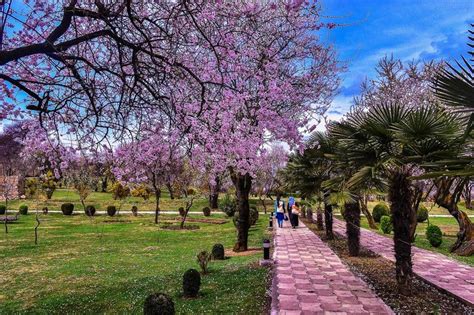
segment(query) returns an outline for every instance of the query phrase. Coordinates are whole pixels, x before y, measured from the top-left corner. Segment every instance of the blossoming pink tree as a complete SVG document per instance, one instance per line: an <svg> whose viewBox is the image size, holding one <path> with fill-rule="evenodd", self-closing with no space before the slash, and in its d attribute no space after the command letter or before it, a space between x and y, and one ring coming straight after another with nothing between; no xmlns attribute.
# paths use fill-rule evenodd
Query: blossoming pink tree
<svg viewBox="0 0 474 315"><path fill-rule="evenodd" d="M259 167L256 173L252 190L259 198L262 204L265 213L267 213L266 198L271 196L277 189L283 185L278 176L279 171L285 167L288 159L288 153L281 145L276 145L267 150L262 153L259 160Z"/></svg>
<svg viewBox="0 0 474 315"><path fill-rule="evenodd" d="M63 172L67 170L71 162L77 160L77 150L72 146L66 146L62 140L54 137L54 133L50 133L46 128L42 127L38 121L31 119L22 122L21 124L24 131L24 136L19 140L23 147L21 155L24 160L33 161L38 169L39 173L43 174L49 171L53 172L55 179L58 180L61 178Z"/></svg>
<svg viewBox="0 0 474 315"><path fill-rule="evenodd" d="M145 184L150 186L153 190L156 198L155 219L155 223L158 223L158 219L160 208L161 188L168 183L170 176L175 175L176 168L180 166L182 162L180 149L178 145L178 140L175 134L168 132L161 128L157 128L147 133L143 138L138 141L122 145L116 150L113 171L116 178L123 183L130 185L139 184Z"/></svg>
<svg viewBox="0 0 474 315"><path fill-rule="evenodd" d="M376 77L363 83L361 95L355 99L355 105L367 108L375 107L381 104L399 104L409 108L428 106L444 106L436 96L433 84L443 67L442 63L429 62L425 63L404 63L400 60L386 57L380 60L376 68L377 73ZM419 204L431 195L435 203L439 206L447 209L450 214L455 218L459 226L459 230L456 241L450 250L455 251L461 248L468 248L469 235L474 231L474 225L467 214L458 207L462 192L469 183L469 177L441 176L433 179L414 180L410 181L415 197L413 201L414 209L418 208ZM430 166L421 165L411 167L412 176L421 176L427 172L433 171ZM462 141L452 146L451 154L462 156L466 149ZM414 237L417 225L416 213L414 211L411 218L410 235Z"/></svg>
<svg viewBox="0 0 474 315"><path fill-rule="evenodd" d="M258 166L258 159L266 143L281 141L288 143L291 149L302 149L302 130L312 128L311 121L324 113L338 84L338 69L333 50L320 42L317 31L334 25L321 23L318 6L311 1L283 0L256 2L207 1L201 2L177 1L154 1L145 6L138 1L88 1L70 0L62 4L58 1L26 1L30 5L22 7L27 18L22 24L12 25L13 15L22 15L19 7L12 7L0 53L0 99L2 103L1 118L17 118L34 110L42 125L57 133L77 134L78 141L82 146L112 139L133 139L143 128L161 122L166 128L165 136L177 148L177 139L185 139L186 151L191 153L193 166L204 167L210 159L214 175L229 172L237 192L240 221L235 251L247 250L249 211L248 197ZM155 193L159 196L162 175L156 165L164 172L169 168L164 156L171 156L168 144L160 141L164 128L155 135L146 132L142 145L124 144L117 153L127 172L117 174L125 181L147 181L156 187ZM157 198L157 216L159 211L159 198Z"/></svg>
<svg viewBox="0 0 474 315"><path fill-rule="evenodd" d="M309 127L311 119L325 112L329 101L338 84L336 63L333 51L319 42L316 32L325 25L320 22L318 8L298 1L289 6L285 6L283 0L274 3L233 5L228 2L220 2L214 15L206 19L213 21L202 30L226 35L222 40L222 48L215 49L221 63L215 67L218 71L210 72L211 79L218 75L223 77L223 83L227 88L221 91L214 102L207 103L205 111L197 116L198 108L188 108L186 119L190 121L190 142L197 143L192 152L194 162L212 160L215 173L229 172L235 188L238 202L239 220L237 241L234 247L235 251L247 251L249 220L249 192L259 167L258 161L264 149L264 145L273 141L287 142L291 149L301 149L303 140L302 131Z"/></svg>
<svg viewBox="0 0 474 315"><path fill-rule="evenodd" d="M154 1L145 6L143 1L120 0L116 1L87 1L77 0L55 1L7 0L0 3L4 13L0 30L0 119L21 119L33 113L49 130L61 134L65 132L78 134L83 147L86 143L93 144L113 136L121 138L132 129L130 125L140 121L147 121L163 113L171 114L176 99L192 99L203 106L207 98L206 90L215 83L198 76L195 64L205 65L205 58L216 65L210 42L200 34L195 25L195 17L212 8L212 4L198 3L189 8L184 1Z"/></svg>

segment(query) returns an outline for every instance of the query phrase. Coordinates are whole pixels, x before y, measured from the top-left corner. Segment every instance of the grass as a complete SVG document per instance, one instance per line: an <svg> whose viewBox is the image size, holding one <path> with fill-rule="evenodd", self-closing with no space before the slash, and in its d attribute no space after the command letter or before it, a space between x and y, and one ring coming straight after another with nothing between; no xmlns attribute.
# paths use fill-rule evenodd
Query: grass
<svg viewBox="0 0 474 315"><path fill-rule="evenodd" d="M15 200L9 201L8 208L16 211L21 204L27 204L30 209L42 208L47 206L49 210L60 210L61 204L68 202L73 203L75 207L75 212L79 212L83 213L83 208L80 202L79 196L73 189L56 189L51 199L46 202L31 199L21 200ZM105 211L108 205L120 206L121 201L117 200L113 200L111 192L92 192L85 201L86 205L93 205L98 211ZM125 200L120 209L129 211L133 205L137 206L139 211L154 211L156 200L153 195L149 200L145 201L142 197L130 197ZM185 199L170 199L168 191L163 191L160 203L160 207L162 211L170 210L177 211L179 207L185 207ZM201 211L204 207L208 206L208 201L206 197L196 198L190 211ZM250 201L251 205L258 206L262 212L261 202L257 199L251 198ZM267 200L267 209L270 210L273 204L271 200Z"/></svg>
<svg viewBox="0 0 474 315"><path fill-rule="evenodd" d="M211 261L210 273L202 277L201 296L195 299L186 299L181 296L182 275L189 268L199 268L195 255L202 250L210 250L215 243L222 243L227 249L231 248L235 240L235 229L232 222L222 224L198 223L201 229L181 231L164 230L152 223L152 216L135 217L124 215L112 218L104 216L89 218L81 214L68 217L56 214L42 216L39 232L39 245L34 246L34 215L21 216L18 222L10 225L10 233L2 235L0 242L0 260L5 271L0 278L0 313L23 313L54 314L65 313L142 313L143 300L153 292L162 291L172 296L178 313L233 313L250 314L263 312L266 300L265 294L268 274L268 270L258 266L257 262L262 253L258 252L245 256L236 256L223 261ZM249 247L261 247L262 238L267 237L265 217L261 216L258 224L250 229ZM171 218L163 215L162 220Z"/></svg>
<svg viewBox="0 0 474 315"><path fill-rule="evenodd" d="M454 243L456 239L456 234L458 230L458 224L454 218L441 218L430 218L430 224L439 226L443 234L443 241L440 247L436 248L431 246L428 240L426 239L425 234L428 223L426 222L417 224L416 234L417 234L414 245L420 248L423 248L432 251L437 252L469 265L474 266L474 256L465 257L450 253L450 248ZM365 217L361 217L361 227L368 229L370 229L367 221ZM375 230L371 230L385 236L392 237L385 234L379 229ZM343 217L338 216L339 220ZM378 228L379 224L377 224Z"/></svg>
<svg viewBox="0 0 474 315"><path fill-rule="evenodd" d="M423 202L423 204L428 210L430 215L450 215L447 209L440 207L435 204L431 202ZM465 206L464 200L458 203L458 205L459 209L465 212L469 215L474 215L474 209L467 209ZM379 201L372 201L368 203L368 207L371 212L375 205L379 203Z"/></svg>

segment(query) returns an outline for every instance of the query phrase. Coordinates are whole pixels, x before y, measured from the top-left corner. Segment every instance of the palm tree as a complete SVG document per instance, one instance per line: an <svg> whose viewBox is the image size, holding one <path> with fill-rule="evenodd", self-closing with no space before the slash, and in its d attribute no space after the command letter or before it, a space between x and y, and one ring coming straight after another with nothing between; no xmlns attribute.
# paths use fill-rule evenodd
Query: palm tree
<svg viewBox="0 0 474 315"><path fill-rule="evenodd" d="M336 139L337 145L334 156L338 166L339 174L344 175L340 177L340 192L347 191L346 195L352 197L348 199L349 205L345 205L357 212L364 214L368 221L370 228L377 229L375 222L371 214L368 210L365 196L374 189L378 189L383 188L383 184L380 179L374 176L371 180L356 183L357 185L347 182L355 173L361 163L373 158L372 156L365 156L360 160L361 156L357 156L363 152L358 151L356 155L352 154L354 147L354 143L359 143L367 140L366 136L361 132L361 126L358 124L362 121L365 114L360 108L356 108L348 114L345 120L329 125L330 135ZM357 203L357 205L351 205L349 204Z"/></svg>
<svg viewBox="0 0 474 315"><path fill-rule="evenodd" d="M473 131L474 123L474 51L467 52L471 55L470 63L462 56L462 61L455 61L458 68L448 63L446 68L438 75L434 83L435 91L436 95L444 104L456 109L456 111L464 114L468 120L466 127L466 138ZM473 30L468 30L470 35L469 38L468 46L474 49L474 24L470 24Z"/></svg>
<svg viewBox="0 0 474 315"><path fill-rule="evenodd" d="M348 158L348 153L351 149L344 144L347 137L355 133L352 127L348 120L340 122L332 124L328 126L328 134L333 140L333 154L329 157L332 159L334 175L323 182L323 187L332 191L330 198L332 204L337 204L342 207L341 211L346 222L346 232L349 255L358 257L360 249L360 217L361 211L360 202L361 198L360 187L348 187L347 181L353 174L357 170Z"/></svg>
<svg viewBox="0 0 474 315"><path fill-rule="evenodd" d="M401 293L406 294L410 293L412 273L411 250L411 232L413 224L416 224L416 214L414 192L411 178L419 168L420 163L438 160L444 158L450 154L450 145L460 134L456 134L455 119L442 109L424 107L411 109L399 104L383 104L373 107L366 111L359 111L350 115L349 121L354 133L347 133L345 138L341 135L348 148L347 158L357 169L347 182L349 187L359 187L370 181L377 185L385 185L388 192L394 230L394 243L396 263L397 282Z"/></svg>
<svg viewBox="0 0 474 315"><path fill-rule="evenodd" d="M456 241L451 248L451 251L461 255L470 255L474 254L474 225L470 220L466 213L460 210L457 205L461 197L462 192L472 179L474 175L474 160L472 154L473 149L474 109L474 51L470 51L471 58L469 63L463 56L461 61L456 61L457 68L450 64L437 76L434 85L435 93L440 101L454 111L461 114L465 123L465 130L464 135L459 143L460 149L459 155L451 159L428 165L429 173L424 177L431 178L435 178L437 192L435 200L438 205L447 209L452 216L457 220L459 226L459 230ZM474 49L474 24L470 24L473 30L469 30L469 39L468 46Z"/></svg>
<svg viewBox="0 0 474 315"><path fill-rule="evenodd" d="M295 191L299 191L302 197L309 198L323 194L324 203L326 234L327 239L334 239L332 224L332 209L333 205L329 202L330 191L322 188L322 183L334 174L333 169L334 164L330 157L333 153L334 145L331 138L325 132L314 132L307 143L307 148L302 155L298 153L291 156L286 168L283 173L284 180L287 190Z"/></svg>

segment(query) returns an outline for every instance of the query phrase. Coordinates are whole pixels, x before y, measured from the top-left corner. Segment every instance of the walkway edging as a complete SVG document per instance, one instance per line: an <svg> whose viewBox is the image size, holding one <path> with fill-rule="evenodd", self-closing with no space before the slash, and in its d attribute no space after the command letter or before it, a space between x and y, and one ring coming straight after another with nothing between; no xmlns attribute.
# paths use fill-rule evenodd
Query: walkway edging
<svg viewBox="0 0 474 315"><path fill-rule="evenodd" d="M413 272L416 277L461 301L474 308L474 267L463 264L442 254L419 248L413 245L412 248ZM395 262L395 258L393 250L393 239L388 237L383 236L364 228L360 228L361 231L360 240L362 246L390 261ZM333 232L345 237L345 226L344 222L334 217ZM431 262L434 263L428 268L426 264ZM445 266L444 269L439 266ZM433 269L437 270L433 273Z"/></svg>
<svg viewBox="0 0 474 315"><path fill-rule="evenodd" d="M328 312L370 314L393 314L392 310L378 297L362 279L352 273L349 268L315 233L310 230L300 220L300 227L294 230L289 227L283 228L274 228L274 250L273 254L274 262L272 285L272 293L271 314L301 314L305 313L318 314L324 314Z"/></svg>

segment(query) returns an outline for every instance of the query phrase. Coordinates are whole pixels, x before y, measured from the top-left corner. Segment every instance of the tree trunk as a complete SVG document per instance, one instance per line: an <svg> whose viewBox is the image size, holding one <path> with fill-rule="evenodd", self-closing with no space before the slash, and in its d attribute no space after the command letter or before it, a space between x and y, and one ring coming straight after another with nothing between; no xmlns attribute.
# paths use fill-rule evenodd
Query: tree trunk
<svg viewBox="0 0 474 315"><path fill-rule="evenodd" d="M411 285L413 274L412 268L410 227L412 215L414 211L413 206L413 197L409 178L409 173L402 168L393 172L390 179L389 188L389 199L391 206L392 219L394 230L394 246L396 262L396 277L399 293L406 295L411 294Z"/></svg>
<svg viewBox="0 0 474 315"><path fill-rule="evenodd" d="M6 198L5 203L5 216L4 218L5 222L4 220L5 233L8 234L8 221L7 219L8 215L7 217L8 211L8 198Z"/></svg>
<svg viewBox="0 0 474 315"><path fill-rule="evenodd" d="M38 243L38 229L40 225L40 222L38 214L38 209L36 209L36 218L35 216L36 223L35 230L34 228L35 234L35 245L39 244Z"/></svg>
<svg viewBox="0 0 474 315"><path fill-rule="evenodd" d="M447 209L452 216L457 220L459 227L459 231L457 234L457 239L451 248L451 252L464 256L469 256L474 254L474 226L466 213L460 210L457 205L463 188L465 183L451 179L449 180L445 178L436 183L437 189L437 194L434 201L440 206Z"/></svg>
<svg viewBox="0 0 474 315"><path fill-rule="evenodd" d="M215 179L216 184L214 186L210 185L209 186L210 191L209 198L209 207L212 209L218 209L218 199L220 188L220 180L218 176Z"/></svg>
<svg viewBox="0 0 474 315"><path fill-rule="evenodd" d="M233 249L236 252L240 252L248 250L248 241L249 219L249 195L252 181L251 176L247 173L244 175L232 173L231 177L233 182L236 189L236 194L238 206L237 205L237 210L239 214L237 222L237 241Z"/></svg>
<svg viewBox="0 0 474 315"><path fill-rule="evenodd" d="M108 183L108 179L107 176L103 178L101 185L101 192L106 192L107 190Z"/></svg>
<svg viewBox="0 0 474 315"><path fill-rule="evenodd" d="M322 231L324 229L323 216L322 210L319 205L316 211L316 219L317 229ZM312 218L309 219L312 221Z"/></svg>
<svg viewBox="0 0 474 315"><path fill-rule="evenodd" d="M464 190L463 195L465 202L465 207L470 210L474 209L473 208L472 201L472 189L474 185L472 182L469 182L466 186Z"/></svg>
<svg viewBox="0 0 474 315"><path fill-rule="evenodd" d="M346 221L346 233L348 240L348 248L350 256L359 256L360 246L360 206L358 201L353 203L346 203L345 206L344 217Z"/></svg>
<svg viewBox="0 0 474 315"><path fill-rule="evenodd" d="M180 225L180 229L183 229L184 227L185 222L188 214L189 209L186 209L185 212L184 216L182 217Z"/></svg>
<svg viewBox="0 0 474 315"><path fill-rule="evenodd" d="M334 239L333 226L333 212L332 205L325 203L324 204L324 215L326 230L326 237L329 241L330 240Z"/></svg>
<svg viewBox="0 0 474 315"><path fill-rule="evenodd" d="M212 209L218 209L218 193L214 192L210 192L212 193L209 196L209 207Z"/></svg>
<svg viewBox="0 0 474 315"><path fill-rule="evenodd" d="M267 209L265 201L265 198L262 198L262 195L259 195L259 200L261 201L263 209L264 209L264 213L267 214Z"/></svg>
<svg viewBox="0 0 474 315"><path fill-rule="evenodd" d="M46 194L47 200L50 200L51 199L53 194L55 190L56 189L50 189L48 190L47 190Z"/></svg>
<svg viewBox="0 0 474 315"><path fill-rule="evenodd" d="M158 224L158 219L160 211L160 207L159 205L161 194L161 190L159 189L155 189L156 204L155 211L155 224Z"/></svg>
<svg viewBox="0 0 474 315"><path fill-rule="evenodd" d="M170 198L172 200L176 199L175 198L173 190L171 183L167 183L166 186L169 192Z"/></svg>
<svg viewBox="0 0 474 315"><path fill-rule="evenodd" d="M416 235L416 230L418 222L417 217L417 211L423 199L423 198L425 187L414 186L413 193L413 208L414 210L411 218L410 231L410 238L412 243L416 242L415 241ZM427 193L428 196L430 190L431 192L431 188Z"/></svg>
<svg viewBox="0 0 474 315"><path fill-rule="evenodd" d="M452 216L457 220L459 227L459 231L457 234L457 239L451 248L451 251L460 255L468 256L474 254L474 227L466 213L460 210L457 205L461 189L462 182L455 183L455 180L443 179L437 182L437 194L435 200L436 204L447 209ZM453 185L455 186L452 193L450 192Z"/></svg>
<svg viewBox="0 0 474 315"><path fill-rule="evenodd" d="M377 229L377 227L372 215L368 209L368 197L369 196L365 195L360 199L360 209L364 215L367 219L369 226L372 229Z"/></svg>
<svg viewBox="0 0 474 315"><path fill-rule="evenodd" d="M183 215L181 222L180 227L182 230L184 227L185 222L191 207L192 207L193 201L194 200L193 198L189 201L187 201L185 211L184 217Z"/></svg>

